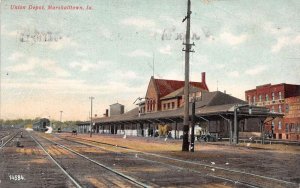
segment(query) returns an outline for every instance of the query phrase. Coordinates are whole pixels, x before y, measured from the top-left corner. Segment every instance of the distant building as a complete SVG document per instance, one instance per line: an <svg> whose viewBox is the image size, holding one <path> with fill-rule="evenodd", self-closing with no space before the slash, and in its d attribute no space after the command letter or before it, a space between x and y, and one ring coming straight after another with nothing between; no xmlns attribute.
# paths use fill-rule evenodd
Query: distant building
<svg viewBox="0 0 300 188"><path fill-rule="evenodd" d="M273 137L273 138L280 139L299 140L300 119L300 115L299 111L300 109L299 105L300 89L300 85L296 85L281 83L283 84L277 84L273 85L269 84L258 86L254 89L249 90L245 91L245 97L248 103L253 105L260 106L264 106L268 108L272 112L277 112L285 114L284 118L277 118L267 124L265 128ZM292 106L292 111L289 110ZM295 127L292 130L291 127Z"/></svg>
<svg viewBox="0 0 300 188"><path fill-rule="evenodd" d="M155 77L151 77L146 94L145 98L145 102L141 104L141 112L147 113L160 111L176 109L182 106L183 104L183 97L184 81L173 80L157 79L153 78ZM200 96L201 91L208 91L208 88L206 84L205 73L204 71L202 74L202 82L190 82L190 91L196 93Z"/></svg>
<svg viewBox="0 0 300 188"><path fill-rule="evenodd" d="M124 114L124 105L117 103L110 105L110 116L112 116Z"/></svg>
<svg viewBox="0 0 300 188"><path fill-rule="evenodd" d="M300 96L296 96L298 97L291 97L286 99L285 102L285 115L284 120L285 126L285 130L284 131L283 126L279 127L278 128L278 132L287 132L290 137L291 140L300 140Z"/></svg>

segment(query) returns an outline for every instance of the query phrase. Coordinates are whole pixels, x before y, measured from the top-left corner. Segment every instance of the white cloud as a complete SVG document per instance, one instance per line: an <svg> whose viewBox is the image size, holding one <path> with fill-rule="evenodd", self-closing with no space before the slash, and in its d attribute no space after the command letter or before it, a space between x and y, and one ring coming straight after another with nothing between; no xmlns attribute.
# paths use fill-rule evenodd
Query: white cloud
<svg viewBox="0 0 300 188"><path fill-rule="evenodd" d="M163 54L171 55L172 54L171 51L171 46L170 45L166 45L166 46L159 48L159 52Z"/></svg>
<svg viewBox="0 0 300 188"><path fill-rule="evenodd" d="M239 72L237 71L232 71L230 72L229 72L226 74L230 77L234 77L235 78L239 77Z"/></svg>
<svg viewBox="0 0 300 188"><path fill-rule="evenodd" d="M70 76L70 73L65 70L60 66L59 66L57 62L49 59L42 59L34 57L30 57L23 63L19 63L15 65L10 66L6 69L10 72L23 72L34 71L40 69L42 69L61 77L66 77Z"/></svg>
<svg viewBox="0 0 300 188"><path fill-rule="evenodd" d="M56 91L58 92L63 91L74 92L74 90L82 89L82 88L86 89L86 85L83 80L68 79L62 78L56 78L53 77L49 78L45 78L39 79L34 82L31 82L27 80L12 80L9 82L5 82L2 86L6 88L25 89L34 90L34 89L51 91Z"/></svg>
<svg viewBox="0 0 300 188"><path fill-rule="evenodd" d="M111 82L107 82L107 83L100 86L101 87L100 89L101 93L106 94L110 94L110 95L114 94L116 95L120 94L120 91L126 91L126 94L133 94L146 92L143 90L145 89L144 86L134 87L127 85L129 84L125 82L115 81L109 81ZM125 93L121 94L124 95L124 94Z"/></svg>
<svg viewBox="0 0 300 188"><path fill-rule="evenodd" d="M256 75L261 73L267 69L267 66L263 65L259 65L255 66L253 69L249 69L245 71L246 74L251 75Z"/></svg>
<svg viewBox="0 0 300 188"><path fill-rule="evenodd" d="M271 47L271 51L274 53L281 51L281 49L286 48L284 47L291 46L300 45L300 35L298 35L294 37L290 36L286 36L280 37L277 39L277 43Z"/></svg>
<svg viewBox="0 0 300 188"><path fill-rule="evenodd" d="M40 62L40 66L44 69L50 72L56 73L56 75L62 77L66 77L70 76L70 73L62 68L63 67L58 66L56 61L51 60L47 59L45 60L41 60Z"/></svg>
<svg viewBox="0 0 300 188"><path fill-rule="evenodd" d="M154 28L156 25L156 23L152 20L144 18L138 18L130 17L132 18L128 18L124 19L120 22L122 25L133 26L139 29L152 28Z"/></svg>
<svg viewBox="0 0 300 188"><path fill-rule="evenodd" d="M179 69L175 69L173 70L166 70L165 72L161 73L155 73L155 78L162 79L179 80L184 80L184 72L180 72L182 71ZM194 80L194 74L191 73L190 77L192 77L189 79ZM181 61L180 63L182 63Z"/></svg>
<svg viewBox="0 0 300 188"><path fill-rule="evenodd" d="M138 78L137 74L133 71L124 71L126 72L122 71L118 71L114 73L114 75L118 75L118 79L126 80L131 79L136 79Z"/></svg>
<svg viewBox="0 0 300 188"><path fill-rule="evenodd" d="M8 31L5 25L2 25L1 28L1 35L7 36L10 37L15 37L19 34L18 33L17 31Z"/></svg>
<svg viewBox="0 0 300 188"><path fill-rule="evenodd" d="M45 44L51 49L55 50L59 50L64 48L73 47L74 47L78 46L77 42L76 42L72 39L69 37L63 37L62 39L55 42L49 42Z"/></svg>
<svg viewBox="0 0 300 188"><path fill-rule="evenodd" d="M8 60L12 61L16 61L25 56L24 55L24 54L20 52L15 52L11 54L8 58Z"/></svg>
<svg viewBox="0 0 300 188"><path fill-rule="evenodd" d="M209 62L207 55L197 54L196 54L192 56L191 59L191 65L199 66L203 66L208 64Z"/></svg>
<svg viewBox="0 0 300 188"><path fill-rule="evenodd" d="M217 69L221 69L225 68L225 64L216 64L214 67Z"/></svg>
<svg viewBox="0 0 300 188"><path fill-rule="evenodd" d="M135 50L127 54L127 56L132 57L151 57L151 53L145 51L141 49L136 49L138 50Z"/></svg>
<svg viewBox="0 0 300 188"><path fill-rule="evenodd" d="M9 66L7 69L7 71L12 72L25 72L34 70L37 67L38 63L38 59L36 58L29 58L28 60L23 63L15 64L17 65Z"/></svg>
<svg viewBox="0 0 300 188"><path fill-rule="evenodd" d="M101 68L102 66L107 64L107 62L104 62L100 61L96 63L92 63L86 60L83 60L79 61L75 61L70 63L70 67L76 69L78 69L83 72L91 70L97 70Z"/></svg>
<svg viewBox="0 0 300 188"><path fill-rule="evenodd" d="M238 35L234 35L231 33L226 31L220 34L220 39L224 42L230 45L234 46L240 44L244 42L248 39L248 35L244 34Z"/></svg>

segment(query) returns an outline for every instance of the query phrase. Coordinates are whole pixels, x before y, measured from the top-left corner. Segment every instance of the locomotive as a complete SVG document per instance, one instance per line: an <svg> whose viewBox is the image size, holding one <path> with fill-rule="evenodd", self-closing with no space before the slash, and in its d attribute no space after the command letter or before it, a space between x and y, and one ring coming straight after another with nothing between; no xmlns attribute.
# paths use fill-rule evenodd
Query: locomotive
<svg viewBox="0 0 300 188"><path fill-rule="evenodd" d="M48 127L50 127L50 120L46 118L43 118L39 119L40 120L34 122L33 125L33 130L38 131L44 132L48 130L47 126Z"/></svg>

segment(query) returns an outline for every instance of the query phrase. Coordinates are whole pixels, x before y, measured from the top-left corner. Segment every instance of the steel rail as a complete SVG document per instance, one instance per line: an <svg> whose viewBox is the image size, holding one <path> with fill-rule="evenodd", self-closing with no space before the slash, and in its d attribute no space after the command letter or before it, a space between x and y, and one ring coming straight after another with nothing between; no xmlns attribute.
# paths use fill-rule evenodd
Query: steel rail
<svg viewBox="0 0 300 188"><path fill-rule="evenodd" d="M252 188L257 188L260 186L253 185L249 183L242 181L238 181L231 179L214 175L210 174L206 174L203 176L207 176L231 182L235 184L245 185ZM156 161L143 158L139 157L140 160L142 160L150 162L164 165L172 167L178 169L182 170L186 170L199 174L201 174L201 172L196 170L188 169L180 167L175 165L171 165L166 163ZM87 143L84 143L77 141L66 139L65 140L72 142L79 143L79 144L91 146L102 149L102 150L109 151L117 153L119 153L121 152L112 151L102 147L95 145ZM144 154L143 152L137 151L137 153L141 153ZM117 147L121 148L118 146L112 145L111 146ZM122 153L124 155L131 155L129 154L128 154ZM128 148L120 147L123 149L127 149ZM59 138L62 139L64 138ZM133 151L135 151L134 149ZM145 155L147 155L146 153ZM213 168L215 168L214 166Z"/></svg>
<svg viewBox="0 0 300 188"><path fill-rule="evenodd" d="M57 145L58 146L71 152L86 159L87 160L96 164L101 167L110 171L126 179L135 184L145 188L150 188L151 186L145 184L133 178L115 170L103 164L99 163L99 162L88 157L71 149L70 148L63 145L57 142L51 140L45 137L41 137Z"/></svg>
<svg viewBox="0 0 300 188"><path fill-rule="evenodd" d="M8 135L6 136L1 139L1 141L0 152L2 150L4 146L17 136L19 133L18 131L17 133L10 138L5 142L2 144L3 138L4 138L8 136L10 135Z"/></svg>
<svg viewBox="0 0 300 188"><path fill-rule="evenodd" d="M96 141L80 138L75 138L85 140L91 142L100 143L100 144L112 146L120 148L133 152L141 153L146 155L150 155L167 159L180 162L197 165L200 166L208 167L216 169L218 169L231 172L243 174L252 176L275 181L283 183L292 185L299 186L297 183L287 181L274 178L266 176L264 176L247 172L240 171L238 170L230 169L222 167L215 166L204 164L199 163L190 161L187 161L170 157L157 154L140 151L128 148L123 146L119 146L107 143Z"/></svg>
<svg viewBox="0 0 300 188"><path fill-rule="evenodd" d="M40 143L40 142L35 139L32 135L28 133L30 136L39 146L48 156L62 171L74 184L74 186L75 184L77 188L82 188L82 186L63 168L49 153Z"/></svg>

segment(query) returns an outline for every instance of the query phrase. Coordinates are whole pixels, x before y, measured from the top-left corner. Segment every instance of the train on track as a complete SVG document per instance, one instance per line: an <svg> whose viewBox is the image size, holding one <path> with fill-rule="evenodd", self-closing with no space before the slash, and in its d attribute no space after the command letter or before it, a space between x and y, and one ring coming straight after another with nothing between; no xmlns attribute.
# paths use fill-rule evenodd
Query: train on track
<svg viewBox="0 0 300 188"><path fill-rule="evenodd" d="M33 123L33 130L38 131L44 132L48 130L47 126L48 127L50 127L50 120L46 118L42 118L38 120Z"/></svg>

